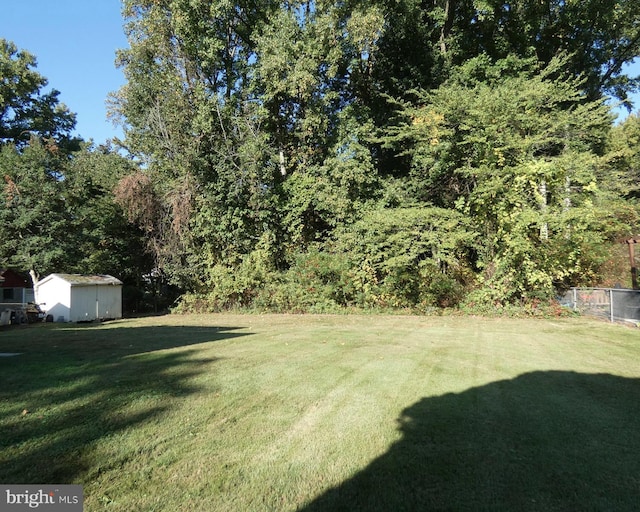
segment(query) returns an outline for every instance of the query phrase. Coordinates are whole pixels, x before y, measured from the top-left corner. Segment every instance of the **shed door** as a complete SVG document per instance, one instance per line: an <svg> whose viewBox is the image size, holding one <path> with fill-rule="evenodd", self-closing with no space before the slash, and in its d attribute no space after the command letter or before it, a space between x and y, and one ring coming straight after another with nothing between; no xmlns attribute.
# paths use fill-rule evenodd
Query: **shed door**
<svg viewBox="0 0 640 512"><path fill-rule="evenodd" d="M116 286L99 286L97 293L97 302L96 306L97 310L97 318L104 319L112 319L121 316L120 309L120 288Z"/></svg>
<svg viewBox="0 0 640 512"><path fill-rule="evenodd" d="M93 321L96 317L97 286L79 286L77 287L72 287L71 291L73 299L72 300L72 321Z"/></svg>

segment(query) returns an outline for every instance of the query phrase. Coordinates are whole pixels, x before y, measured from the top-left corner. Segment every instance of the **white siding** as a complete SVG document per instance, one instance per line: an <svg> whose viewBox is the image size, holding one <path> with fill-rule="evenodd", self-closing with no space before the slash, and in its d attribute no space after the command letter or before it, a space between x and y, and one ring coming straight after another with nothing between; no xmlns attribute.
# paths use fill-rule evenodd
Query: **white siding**
<svg viewBox="0 0 640 512"><path fill-rule="evenodd" d="M76 322L122 318L121 303L121 293L122 287L115 285L82 285L82 286L71 286L71 321Z"/></svg>
<svg viewBox="0 0 640 512"><path fill-rule="evenodd" d="M38 299L43 310L48 314L52 315L54 321L61 321L66 322L71 321L70 317L71 303L71 288L70 284L55 276L51 276L38 284Z"/></svg>
<svg viewBox="0 0 640 512"><path fill-rule="evenodd" d="M122 317L122 287L111 285L109 286L102 286L98 287L97 306L98 318L103 319L114 319Z"/></svg>
<svg viewBox="0 0 640 512"><path fill-rule="evenodd" d="M92 321L97 319L96 311L97 291L98 285L91 285L87 286L71 286L71 322Z"/></svg>

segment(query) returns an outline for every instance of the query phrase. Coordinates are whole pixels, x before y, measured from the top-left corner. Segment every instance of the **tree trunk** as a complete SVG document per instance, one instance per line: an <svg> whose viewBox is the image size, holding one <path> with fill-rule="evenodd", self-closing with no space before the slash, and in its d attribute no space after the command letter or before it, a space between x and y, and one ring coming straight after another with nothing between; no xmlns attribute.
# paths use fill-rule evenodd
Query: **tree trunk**
<svg viewBox="0 0 640 512"><path fill-rule="evenodd" d="M34 292L34 300L36 304L39 304L38 291L37 285L39 281L39 277L35 270L32 269L28 271L31 279Z"/></svg>
<svg viewBox="0 0 640 512"><path fill-rule="evenodd" d="M447 55L447 46L446 41L449 35L453 25L453 18L452 7L451 3L455 0L445 0L444 5L444 11L445 19L440 32L440 36L439 40L440 46L440 50L443 55Z"/></svg>
<svg viewBox="0 0 640 512"><path fill-rule="evenodd" d="M29 269L29 277L31 277L31 283L33 286L33 299L36 304L40 304L40 300L38 298L38 283L40 280L35 270L31 269L30 271Z"/></svg>
<svg viewBox="0 0 640 512"><path fill-rule="evenodd" d="M540 236L541 240L548 240L549 235L548 226L547 222L544 219L547 209L547 185L545 180L542 180L539 185L538 191L540 195L540 203L539 205L541 213L543 214L543 221L540 227Z"/></svg>
<svg viewBox="0 0 640 512"><path fill-rule="evenodd" d="M34 286L34 290L39 280L39 278L35 270L32 269L28 271L31 278L32 284Z"/></svg>

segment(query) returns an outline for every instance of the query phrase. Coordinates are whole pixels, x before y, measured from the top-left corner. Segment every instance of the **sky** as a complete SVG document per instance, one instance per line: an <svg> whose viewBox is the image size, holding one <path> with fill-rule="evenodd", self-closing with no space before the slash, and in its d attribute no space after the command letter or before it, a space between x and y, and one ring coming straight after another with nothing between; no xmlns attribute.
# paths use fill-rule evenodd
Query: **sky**
<svg viewBox="0 0 640 512"><path fill-rule="evenodd" d="M60 100L77 115L76 134L87 140L92 139L96 144L100 144L115 136L122 137L122 130L106 119L106 100L109 93L117 91L125 82L123 74L115 65L115 51L127 47L127 41L123 31L120 0L31 0L20 2L12 0L0 0L0 37L14 42L18 48L28 51L37 58L37 71L48 80L47 92L52 88L60 91Z"/></svg>
<svg viewBox="0 0 640 512"><path fill-rule="evenodd" d="M122 71L115 67L115 50L127 47L127 41L123 31L120 0L31 0L20 2L13 0L0 0L0 37L13 41L19 49L25 49L37 57L37 71L49 80L47 91L54 88L60 91L60 99L77 117L76 134L87 140L92 139L96 144L100 144L115 136L122 137L122 130L107 120L105 102L109 93L117 91L125 82ZM640 61L631 67L631 74L640 74ZM635 95L635 112L640 106L640 95ZM626 111L618 110L621 118L626 116Z"/></svg>

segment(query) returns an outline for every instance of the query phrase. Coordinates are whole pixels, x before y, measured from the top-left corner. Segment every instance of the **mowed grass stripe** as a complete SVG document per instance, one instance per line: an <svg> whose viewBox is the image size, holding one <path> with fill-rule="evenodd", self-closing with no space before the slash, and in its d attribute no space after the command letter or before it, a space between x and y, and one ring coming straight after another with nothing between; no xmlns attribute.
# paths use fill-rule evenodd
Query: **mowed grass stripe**
<svg viewBox="0 0 640 512"><path fill-rule="evenodd" d="M614 508L619 510L638 502L640 466L634 454L640 451L638 401L639 355L638 330L581 319L557 320L513 320L458 317L231 315L193 315L127 320L96 326L44 326L0 332L0 351L25 353L17 359L1 361L0 426L5 435L0 447L0 483L83 483L87 510L392 510L441 509L550 510Z"/></svg>

